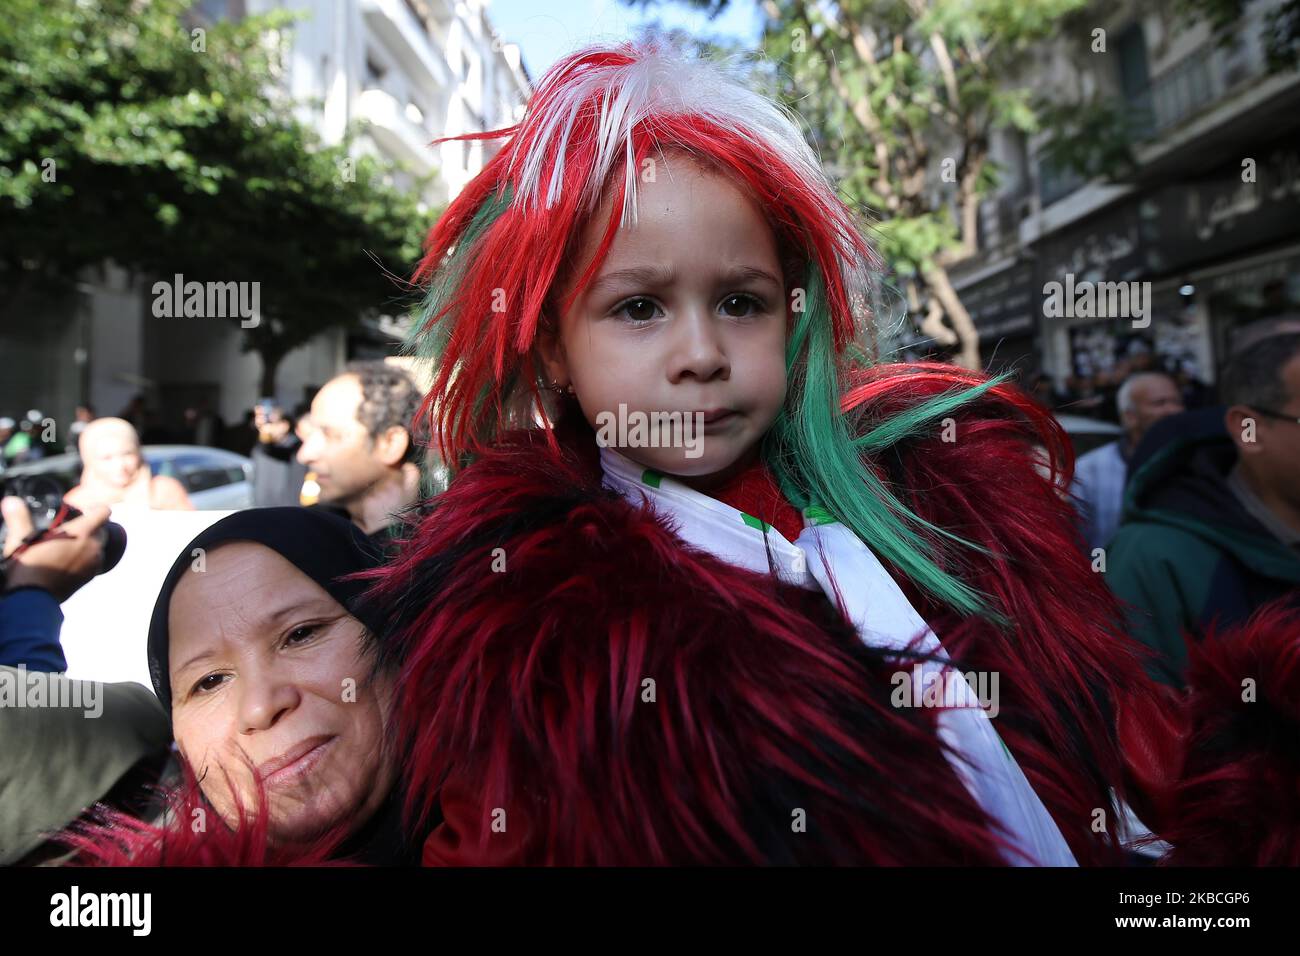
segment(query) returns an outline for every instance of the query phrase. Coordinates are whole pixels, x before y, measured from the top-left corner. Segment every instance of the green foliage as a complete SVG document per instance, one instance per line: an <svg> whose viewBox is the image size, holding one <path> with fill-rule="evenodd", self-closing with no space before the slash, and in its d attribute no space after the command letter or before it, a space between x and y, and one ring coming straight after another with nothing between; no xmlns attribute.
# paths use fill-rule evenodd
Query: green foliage
<svg viewBox="0 0 1300 956"><path fill-rule="evenodd" d="M1132 172L1136 163L1132 146L1139 139L1143 124L1150 119L1135 112L1124 102L1111 98L1095 97L1088 102L1072 104L1040 103L1039 109L1045 125L1053 131L1051 139L1042 145L1040 156L1043 163L1058 170L1071 170L1086 179L1101 176L1119 178Z"/></svg>
<svg viewBox="0 0 1300 956"><path fill-rule="evenodd" d="M929 211L917 215L885 219L873 227L872 232L878 251L901 275L910 276L931 267L937 254L957 243L957 233L952 218L943 211Z"/></svg>
<svg viewBox="0 0 1300 956"><path fill-rule="evenodd" d="M347 143L326 147L297 117L276 83L292 20L285 12L208 26L196 33L183 0L7 0L0 33L0 282L6 291L65 288L80 269L109 259L140 273L207 281L260 281L263 323L246 333L245 347L257 349L269 365L331 324L342 324L383 309L402 289L384 269L406 276L419 254L420 239L431 218L417 198L385 184L392 170L367 157L350 160Z"/></svg>
<svg viewBox="0 0 1300 956"><path fill-rule="evenodd" d="M1005 127L1029 134L1041 128L1041 108L1021 70L1024 50L1052 34L1060 18L1083 7L1086 0L931 0L925 4L896 0L846 0L833 4L777 0L764 41L767 55L786 66L782 94L820 133L818 144L847 197L883 220L876 230L879 247L899 273L914 275L934 266L936 257L961 243L960 208L968 193L984 197L997 181L997 172L987 156L990 131ZM955 175L946 179L940 174L946 157ZM861 98L871 107L868 116L854 103Z"/></svg>

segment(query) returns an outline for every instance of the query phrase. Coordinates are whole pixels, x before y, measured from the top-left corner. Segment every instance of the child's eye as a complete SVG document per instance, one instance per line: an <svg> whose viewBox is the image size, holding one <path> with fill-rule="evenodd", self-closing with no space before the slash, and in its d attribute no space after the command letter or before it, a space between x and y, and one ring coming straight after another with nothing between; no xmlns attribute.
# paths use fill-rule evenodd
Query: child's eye
<svg viewBox="0 0 1300 956"><path fill-rule="evenodd" d="M622 314L634 322L646 322L655 318L658 313L658 308L653 301L645 298L635 298L628 300L616 308L616 314Z"/></svg>
<svg viewBox="0 0 1300 956"><path fill-rule="evenodd" d="M761 311L764 304L754 296L746 294L735 294L727 297L723 300L721 305L724 312L731 317L747 317Z"/></svg>

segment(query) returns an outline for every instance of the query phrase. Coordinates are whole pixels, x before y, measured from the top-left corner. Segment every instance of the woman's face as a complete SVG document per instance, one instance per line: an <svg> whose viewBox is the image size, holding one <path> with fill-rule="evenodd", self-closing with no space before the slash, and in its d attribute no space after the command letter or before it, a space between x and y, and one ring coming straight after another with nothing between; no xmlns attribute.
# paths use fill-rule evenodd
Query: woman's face
<svg viewBox="0 0 1300 956"><path fill-rule="evenodd" d="M386 742L385 723L392 691L391 679L373 670L373 655L363 644L364 627L324 590L276 552L260 544L233 541L205 554L203 570L188 570L172 594L169 616L173 727L179 749L199 777L205 796L230 825L236 824L238 804L251 811L258 805L254 767L266 787L273 839L279 842L301 842L340 822L352 831L369 818L391 790L395 768Z"/></svg>
<svg viewBox="0 0 1300 956"><path fill-rule="evenodd" d="M634 413L648 424L647 443L621 445L619 451L643 465L670 474L703 488L722 480L749 461L782 406L786 387L785 348L788 313L786 292L775 238L757 205L730 180L677 153L656 157L656 177L639 183L637 224L620 226L598 274L559 319L558 334L538 342L549 376L560 384L572 384L585 417L601 437L602 423L617 424L624 404L625 436L633 437ZM696 424L699 412L708 413L702 432L675 440L662 433L654 441L656 413L680 413ZM595 254L613 205L608 195L585 233L577 256L577 276ZM604 432L611 438L618 434L617 426Z"/></svg>

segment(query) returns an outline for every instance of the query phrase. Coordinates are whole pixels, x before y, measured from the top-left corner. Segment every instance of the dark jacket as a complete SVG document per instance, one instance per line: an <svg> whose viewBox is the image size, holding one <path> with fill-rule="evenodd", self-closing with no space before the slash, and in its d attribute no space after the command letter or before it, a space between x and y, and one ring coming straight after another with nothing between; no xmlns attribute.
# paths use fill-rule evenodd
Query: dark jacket
<svg viewBox="0 0 1300 956"><path fill-rule="evenodd" d="M299 505L302 486L308 469L297 461L296 454L302 443L292 432L279 441L272 443L257 443L250 452L254 465L252 482L253 490L253 503L255 507L294 506Z"/></svg>
<svg viewBox="0 0 1300 956"><path fill-rule="evenodd" d="M1123 524L1109 547L1106 578L1113 591L1130 606L1130 632L1158 655L1147 666L1156 680L1178 687L1183 687L1187 656L1183 633L1198 641L1214 623L1219 629L1238 624L1267 602L1283 597L1300 606L1300 551L1287 546L1247 511L1227 481L1238 456L1224 425L1222 408L1176 416L1160 424L1165 440L1137 467L1126 491Z"/></svg>
<svg viewBox="0 0 1300 956"><path fill-rule="evenodd" d="M63 616L58 600L48 591L42 588L27 586L0 595L0 666L25 667L29 670L45 672L60 672L68 669L60 641L60 634Z"/></svg>

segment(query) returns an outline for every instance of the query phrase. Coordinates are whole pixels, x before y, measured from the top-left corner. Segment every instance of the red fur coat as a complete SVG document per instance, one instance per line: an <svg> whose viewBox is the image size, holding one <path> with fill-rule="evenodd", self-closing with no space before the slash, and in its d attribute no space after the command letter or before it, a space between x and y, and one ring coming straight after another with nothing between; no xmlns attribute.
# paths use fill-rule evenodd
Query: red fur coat
<svg viewBox="0 0 1300 956"><path fill-rule="evenodd" d="M664 520L602 488L592 434L570 418L556 455L537 434L520 435L466 469L417 524L392 564L376 572L372 598L383 603L391 622L382 644L400 673L397 723L413 834L430 832L422 855L428 864L875 863L925 865L999 862L995 836L943 757L933 731L933 711L890 707L890 675L903 666L866 647L825 598L688 549ZM1119 607L1080 551L1068 501L1033 467L1030 442L1060 440L1057 430L1031 431L1034 409L1005 394L987 396L954 416L955 440L942 429L899 445L873 463L915 514L986 549L962 552L961 576L989 597L1011 627L960 617L924 599L905 579L898 581L962 668L1000 674L998 729L1082 864L1119 862L1110 787L1118 789L1174 848L1171 863L1300 865L1300 615L1265 608L1240 630L1196 647L1184 696L1159 696L1119 628ZM86 861L136 865L269 862L258 840L217 827L200 838L119 822L76 841ZM858 429L950 386L956 376L885 366L871 372L850 396ZM276 863L314 854L276 852ZM741 482L770 493L770 481Z"/></svg>
<svg viewBox="0 0 1300 956"><path fill-rule="evenodd" d="M933 733L933 712L891 707L889 675L900 668L865 646L824 597L744 570L685 546L663 519L603 488L590 430L570 425L555 455L538 433L520 435L464 470L419 525L373 591L393 617L388 649L404 662L400 715L413 810L442 819L425 846L426 863L676 864L681 863L987 863L999 860L987 822L949 769ZM1034 469L1028 428L1019 409L990 396L958 415L955 443L934 435L900 447L876 464L917 515L988 549L988 556L968 552L961 572L1013 623L1007 628L945 612L899 581L963 669L1000 672L998 728L1082 864L1117 861L1110 792L1125 776L1113 729L1114 702L1146 685L1135 648L1118 631L1119 609L1077 546L1069 503ZM872 380L890 384L855 411L858 416L886 415L947 386L937 378L904 379L905 367L884 367Z"/></svg>

